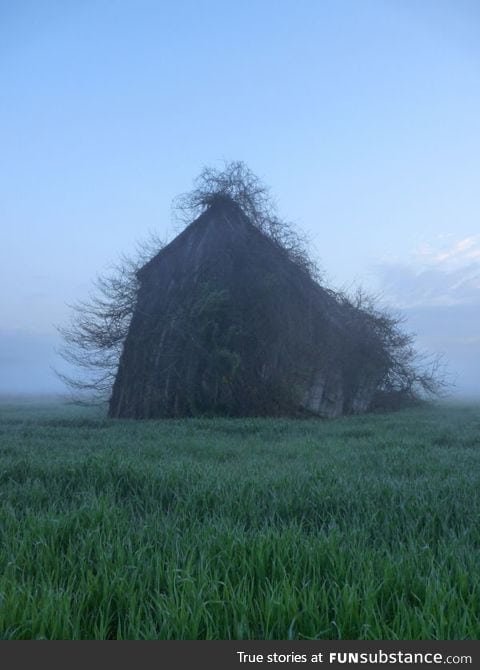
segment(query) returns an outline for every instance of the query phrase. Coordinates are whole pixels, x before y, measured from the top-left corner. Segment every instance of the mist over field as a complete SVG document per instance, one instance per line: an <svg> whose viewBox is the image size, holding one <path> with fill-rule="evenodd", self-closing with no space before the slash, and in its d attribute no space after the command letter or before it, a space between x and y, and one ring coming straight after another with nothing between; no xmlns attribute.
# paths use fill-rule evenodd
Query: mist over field
<svg viewBox="0 0 480 670"><path fill-rule="evenodd" d="M476 336L480 329L475 327L479 319L480 306L474 305L407 308L400 310L406 319L406 327L417 334L417 346L420 351L442 354L451 385L448 391L449 397L474 399L480 397L480 338ZM72 371L56 353L63 343L58 333L40 334L20 330L0 331L0 394L35 394L66 393L66 387L53 370Z"/></svg>

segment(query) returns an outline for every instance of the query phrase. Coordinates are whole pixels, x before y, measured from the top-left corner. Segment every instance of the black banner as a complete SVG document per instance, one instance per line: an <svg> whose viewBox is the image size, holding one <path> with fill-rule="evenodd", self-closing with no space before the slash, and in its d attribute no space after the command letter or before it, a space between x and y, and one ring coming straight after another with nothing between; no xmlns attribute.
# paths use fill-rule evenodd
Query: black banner
<svg viewBox="0 0 480 670"><path fill-rule="evenodd" d="M399 667L430 668L438 666L470 666L478 669L480 662L480 642L476 641L236 641L122 641L118 642L78 641L3 641L0 646L3 667L13 668L36 667L64 668L73 665L95 667L164 668L208 668L212 670L267 668L294 668L351 667L376 668Z"/></svg>

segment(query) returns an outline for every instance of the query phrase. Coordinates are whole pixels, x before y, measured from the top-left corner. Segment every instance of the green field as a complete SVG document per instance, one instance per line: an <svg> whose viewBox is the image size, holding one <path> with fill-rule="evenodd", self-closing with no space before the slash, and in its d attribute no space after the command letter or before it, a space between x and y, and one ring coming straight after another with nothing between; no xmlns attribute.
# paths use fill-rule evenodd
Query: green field
<svg viewBox="0 0 480 670"><path fill-rule="evenodd" d="M459 639L480 637L480 406L436 407L328 421L268 419L201 419L139 422L106 420L95 410L37 403L3 403L0 407L0 637L61 639L242 638Z"/></svg>

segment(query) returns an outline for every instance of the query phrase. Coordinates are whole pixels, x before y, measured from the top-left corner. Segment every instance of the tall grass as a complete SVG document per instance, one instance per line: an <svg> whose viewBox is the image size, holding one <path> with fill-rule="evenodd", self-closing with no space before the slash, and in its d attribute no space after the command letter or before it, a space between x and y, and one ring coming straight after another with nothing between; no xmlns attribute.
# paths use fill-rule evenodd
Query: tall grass
<svg viewBox="0 0 480 670"><path fill-rule="evenodd" d="M372 415L325 422L314 420L225 419L145 422L109 421L92 412L65 407L4 405L0 406L0 638L103 639L187 638L192 639L264 638L437 639L479 638L480 625L480 407L438 407L385 415Z"/></svg>

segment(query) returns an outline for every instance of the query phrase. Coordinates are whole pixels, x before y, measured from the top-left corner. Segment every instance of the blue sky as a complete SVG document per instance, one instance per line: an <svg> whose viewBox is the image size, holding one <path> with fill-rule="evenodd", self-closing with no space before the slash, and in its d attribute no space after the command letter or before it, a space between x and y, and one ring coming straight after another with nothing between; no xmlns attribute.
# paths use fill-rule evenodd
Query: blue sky
<svg viewBox="0 0 480 670"><path fill-rule="evenodd" d="M480 203L480 3L466 0L275 0L90 1L0 1L0 214L1 228L0 263L0 391L52 390L59 387L48 366L54 361L55 324L67 321L68 304L87 295L92 279L154 229L164 236L175 234L171 218L171 199L188 189L203 165L220 165L223 160L243 160L272 187L280 212L305 231L331 285L349 287L358 282L383 295L385 303L404 309L422 347L444 351L461 392L480 391Z"/></svg>

